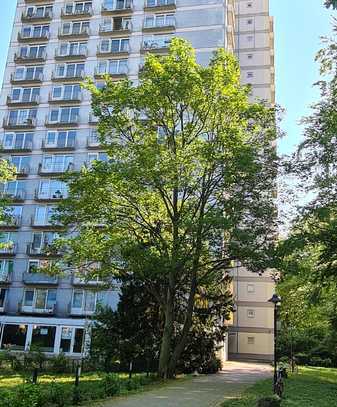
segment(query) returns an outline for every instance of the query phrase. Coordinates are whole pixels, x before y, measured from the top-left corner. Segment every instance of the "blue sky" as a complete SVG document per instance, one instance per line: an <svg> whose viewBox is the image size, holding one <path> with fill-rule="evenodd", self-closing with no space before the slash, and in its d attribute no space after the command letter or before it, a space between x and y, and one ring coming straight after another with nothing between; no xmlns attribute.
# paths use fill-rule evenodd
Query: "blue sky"
<svg viewBox="0 0 337 407"><path fill-rule="evenodd" d="M311 85L319 79L318 66L314 61L314 57L320 46L320 36L328 34L331 30L331 19L332 11L326 11L322 6L323 0L270 0L271 6L271 13L275 18L276 80L277 101L287 112L281 127L286 131L287 135L280 143L280 152L290 152L300 139L302 130L298 124L298 120L309 112L308 106L318 98L318 91ZM2 81L4 66L5 68L9 40L12 28L16 2L15 0L1 0L0 27L0 81Z"/></svg>

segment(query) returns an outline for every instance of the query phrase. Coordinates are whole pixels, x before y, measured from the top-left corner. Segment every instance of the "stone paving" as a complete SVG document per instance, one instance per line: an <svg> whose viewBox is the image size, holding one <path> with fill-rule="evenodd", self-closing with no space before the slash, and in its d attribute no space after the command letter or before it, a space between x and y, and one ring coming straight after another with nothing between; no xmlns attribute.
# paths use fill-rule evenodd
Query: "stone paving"
<svg viewBox="0 0 337 407"><path fill-rule="evenodd" d="M234 362L229 362L225 364L223 371L215 375L200 376L192 379L174 382L162 387L124 398L113 399L104 402L96 403L94 407L216 407L220 406L224 400L236 397L239 394L247 387L257 381L272 376L272 367L264 364L258 364Z"/></svg>

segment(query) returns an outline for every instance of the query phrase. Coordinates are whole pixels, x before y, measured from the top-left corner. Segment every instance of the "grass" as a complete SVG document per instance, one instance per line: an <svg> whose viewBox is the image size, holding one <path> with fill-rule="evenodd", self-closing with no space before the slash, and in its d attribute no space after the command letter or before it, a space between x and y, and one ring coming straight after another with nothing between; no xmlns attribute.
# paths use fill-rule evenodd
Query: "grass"
<svg viewBox="0 0 337 407"><path fill-rule="evenodd" d="M317 368L302 367L298 374L291 375L285 382L285 391L284 398L282 402L282 407L330 407L337 406L337 369ZM264 380L247 389L239 398L227 401L223 405L223 407L256 407L258 398L271 395L272 384L272 380Z"/></svg>

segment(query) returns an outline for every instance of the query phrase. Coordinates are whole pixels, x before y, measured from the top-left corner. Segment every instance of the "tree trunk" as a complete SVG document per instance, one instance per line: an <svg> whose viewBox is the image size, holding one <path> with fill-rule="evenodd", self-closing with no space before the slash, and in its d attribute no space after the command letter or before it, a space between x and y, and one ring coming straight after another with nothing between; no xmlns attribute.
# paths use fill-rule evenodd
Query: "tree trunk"
<svg viewBox="0 0 337 407"><path fill-rule="evenodd" d="M169 286L167 294L167 298L164 311L165 317L165 321L164 328L161 345L160 354L158 374L160 378L167 379L168 377L168 370L171 352L171 343L173 335L174 319L174 309L173 292Z"/></svg>

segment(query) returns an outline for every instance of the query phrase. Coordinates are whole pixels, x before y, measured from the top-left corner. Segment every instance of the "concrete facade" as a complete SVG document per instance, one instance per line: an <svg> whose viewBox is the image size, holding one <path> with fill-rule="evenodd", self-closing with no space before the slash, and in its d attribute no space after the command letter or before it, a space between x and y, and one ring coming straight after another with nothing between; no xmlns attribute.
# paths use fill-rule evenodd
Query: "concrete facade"
<svg viewBox="0 0 337 407"><path fill-rule="evenodd" d="M252 83L252 98L260 97L274 103L274 84L272 23L267 0L102 0L82 1L56 0L18 0L17 7L0 100L1 146L1 157L10 159L18 169L17 180L2 187L14 200L11 210L13 221L1 226L2 240L15 243L0 252L0 347L4 348L15 337L15 347L19 350L28 349L31 344L40 344L47 352L56 354L62 351L72 356L80 356L85 347L85 328L98 302L116 306L119 296L115 291L101 292L96 282L84 282L73 275L66 278L54 278L35 273L33 268L49 258L48 245L58 231L49 224L54 204L68 194L66 188L56 177L69 169L78 169L94 160L107 158L97 142L95 131L95 120L91 113L89 93L78 86L84 76L93 76L100 83L99 75L108 71L116 80L128 75L135 83L146 52L166 53L171 36L178 36L189 40L195 48L198 62L206 65L216 48L223 47L237 53L242 69L242 83ZM273 289L269 281L255 281L255 295L244 294L246 285L255 277L239 271L234 279L234 290L238 303L238 308L229 337L229 355L270 355L272 339L270 328L272 321L271 310L265 306L265 298ZM254 333L254 346L246 343ZM252 308L256 319L246 317Z"/></svg>

